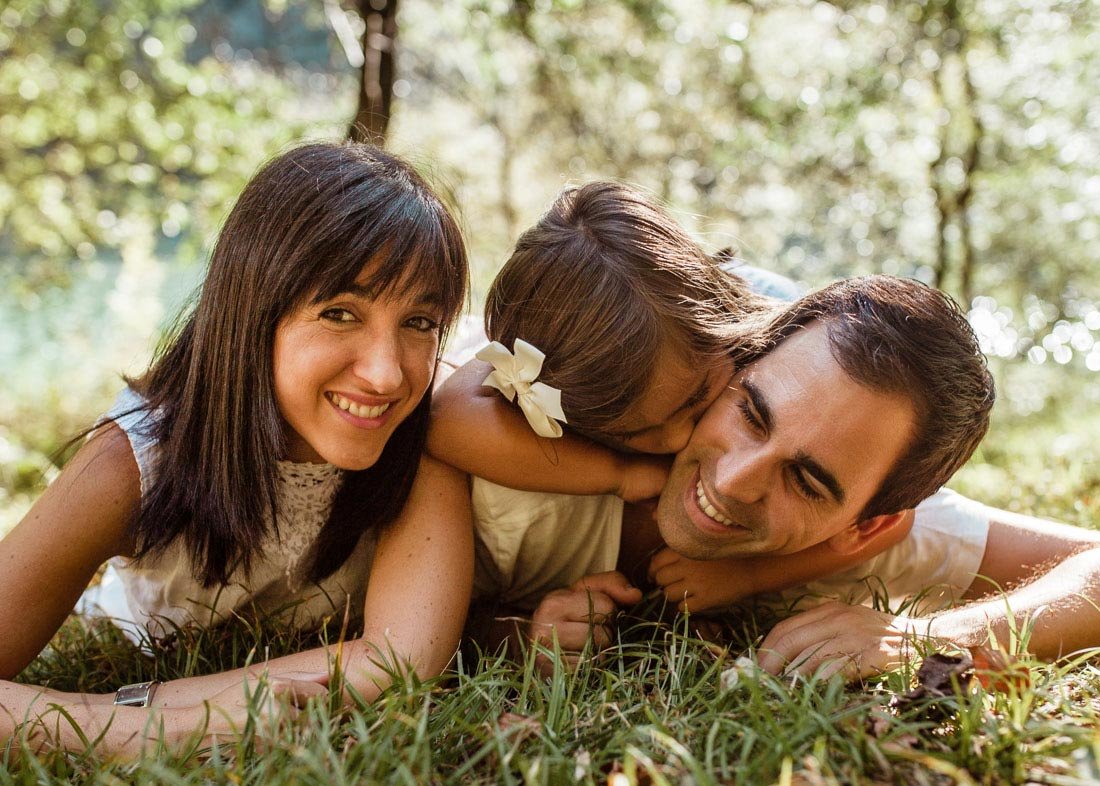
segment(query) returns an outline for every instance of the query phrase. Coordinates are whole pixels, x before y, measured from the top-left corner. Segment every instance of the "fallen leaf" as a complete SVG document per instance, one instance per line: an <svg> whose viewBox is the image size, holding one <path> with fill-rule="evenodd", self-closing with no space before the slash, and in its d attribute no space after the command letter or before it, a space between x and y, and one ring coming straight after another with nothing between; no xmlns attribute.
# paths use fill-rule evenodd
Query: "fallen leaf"
<svg viewBox="0 0 1100 786"><path fill-rule="evenodd" d="M950 655L935 653L925 658L916 674L917 686L903 695L892 697L888 707L895 711L906 709L915 702L931 698L942 698L958 694L967 689L973 677L973 662L970 654Z"/></svg>
<svg viewBox="0 0 1100 786"><path fill-rule="evenodd" d="M520 737L537 734L541 727L541 723L537 718L510 712L505 712L497 720L497 726L500 731L505 732L511 732L516 731Z"/></svg>
<svg viewBox="0 0 1100 786"><path fill-rule="evenodd" d="M988 691L999 692L1019 691L1031 687L1031 672L1025 663L1007 653L982 646L969 647L978 682Z"/></svg>

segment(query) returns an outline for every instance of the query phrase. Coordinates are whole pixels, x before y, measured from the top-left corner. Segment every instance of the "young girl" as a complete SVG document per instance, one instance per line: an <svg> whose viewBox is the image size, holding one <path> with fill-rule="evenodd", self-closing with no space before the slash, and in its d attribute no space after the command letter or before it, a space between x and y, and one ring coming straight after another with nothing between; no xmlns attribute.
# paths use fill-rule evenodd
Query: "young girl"
<svg viewBox="0 0 1100 786"><path fill-rule="evenodd" d="M440 341L461 306L467 285L467 261L458 226L441 202L408 164L367 145L310 144L267 163L244 190L220 234L197 305L145 374L133 380L70 463L0 547L0 678L11 679L39 652L59 627L96 571L107 559L126 590L122 616L157 634L167 625L211 624L242 609L272 611L292 606L293 623L306 626L330 614L363 613L364 635L342 647L341 668L352 687L369 699L379 693L394 669L437 674L451 657L461 632L471 583L472 550L466 486L459 474L422 455ZM132 752L161 726L169 744L201 730L210 703L213 732L233 733L242 720L245 670L163 683L126 686L107 696L68 695L0 681L0 740L8 740L25 721L39 741L83 748L69 724L50 721L58 738L44 740L49 707L60 704L106 752ZM316 694L330 671L330 652L315 649L264 664L278 688L298 697Z"/></svg>
<svg viewBox="0 0 1100 786"><path fill-rule="evenodd" d="M594 183L564 192L537 224L525 233L491 287L486 306L486 334L501 345L478 355L494 362L473 361L455 373L437 393L429 439L431 454L473 475L477 559L475 592L530 612L545 594L622 565L630 522L624 519L623 500L641 500L660 493L668 460L638 454L670 454L685 447L697 419L727 386L735 367L751 361L761 350L754 338L772 314L776 302L753 294L743 280L726 272L705 255L676 222L641 193L616 183ZM853 554L840 555L824 545L797 556L740 561L725 568L723 591L736 597L788 587L860 562L905 536L902 530ZM639 596L624 581L603 590L620 603ZM635 567L644 577L650 553L644 551ZM526 492L614 496L551 497ZM679 586L669 590L670 601L683 601Z"/></svg>

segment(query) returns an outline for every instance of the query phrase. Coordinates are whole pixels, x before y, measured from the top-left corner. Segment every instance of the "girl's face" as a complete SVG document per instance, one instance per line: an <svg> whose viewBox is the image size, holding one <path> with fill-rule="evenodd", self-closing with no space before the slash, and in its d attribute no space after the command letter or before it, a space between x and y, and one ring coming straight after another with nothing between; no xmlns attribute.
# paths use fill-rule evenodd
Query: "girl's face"
<svg viewBox="0 0 1100 786"><path fill-rule="evenodd" d="M727 360L714 361L704 364L673 342L667 340L658 354L657 367L648 388L607 434L607 443L614 447L645 453L677 453L686 446L697 421L728 385L733 371L732 362Z"/></svg>
<svg viewBox="0 0 1100 786"><path fill-rule="evenodd" d="M401 297L374 297L360 284L369 278L361 272L355 286L329 300L303 306L285 316L277 327L274 344L274 384L277 403L286 427L287 459L300 462L327 462L348 470L360 470L373 466L396 427L415 409L430 384L437 356L442 308L430 294L411 292Z"/></svg>

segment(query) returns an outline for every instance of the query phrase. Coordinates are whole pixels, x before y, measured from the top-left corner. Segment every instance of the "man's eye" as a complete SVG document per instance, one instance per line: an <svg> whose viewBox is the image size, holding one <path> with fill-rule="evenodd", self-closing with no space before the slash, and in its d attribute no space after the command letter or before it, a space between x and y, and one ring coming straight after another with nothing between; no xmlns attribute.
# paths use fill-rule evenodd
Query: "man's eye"
<svg viewBox="0 0 1100 786"><path fill-rule="evenodd" d="M763 426L752 410L747 401L743 400L737 404L742 413L743 418L753 431L759 432L763 432Z"/></svg>
<svg viewBox="0 0 1100 786"><path fill-rule="evenodd" d="M791 471L796 483L807 498L814 501L824 499L824 495L815 489L808 481L805 476L805 471L801 468L797 466L793 466Z"/></svg>
<svg viewBox="0 0 1100 786"><path fill-rule="evenodd" d="M334 307L326 309L320 313L320 317L327 321L343 323L351 322L356 319L355 315L347 309Z"/></svg>
<svg viewBox="0 0 1100 786"><path fill-rule="evenodd" d="M416 316L407 320L406 324L419 332L431 332L439 329L439 324L436 320L423 316Z"/></svg>

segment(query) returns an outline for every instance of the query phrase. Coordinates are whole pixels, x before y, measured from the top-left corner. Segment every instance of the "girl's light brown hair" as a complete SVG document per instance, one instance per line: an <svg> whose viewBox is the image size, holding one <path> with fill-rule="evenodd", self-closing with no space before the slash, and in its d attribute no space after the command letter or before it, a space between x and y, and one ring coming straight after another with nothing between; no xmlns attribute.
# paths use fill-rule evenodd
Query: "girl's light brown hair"
<svg viewBox="0 0 1100 786"><path fill-rule="evenodd" d="M641 191L615 182L595 182L563 192L537 224L520 236L515 249L493 283L487 297L485 318L487 336L511 348L517 336L539 348L547 356L539 380L562 390L562 405L570 427L578 433L602 439L647 389L656 370L658 353L668 341L701 364L734 354L744 330L737 325L743 315L765 311L766 301L752 294L740 280L726 275L667 213Z"/></svg>

